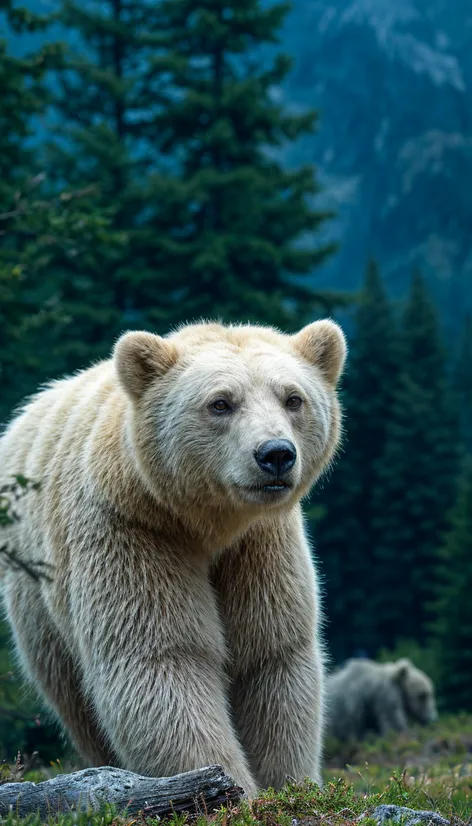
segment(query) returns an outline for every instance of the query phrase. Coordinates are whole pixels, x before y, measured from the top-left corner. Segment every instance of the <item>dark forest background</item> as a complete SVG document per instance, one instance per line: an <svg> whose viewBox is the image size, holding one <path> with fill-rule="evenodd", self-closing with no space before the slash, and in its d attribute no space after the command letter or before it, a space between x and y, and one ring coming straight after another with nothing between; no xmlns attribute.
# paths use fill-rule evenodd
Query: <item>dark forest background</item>
<svg viewBox="0 0 472 826"><path fill-rule="evenodd" d="M41 383L107 356L121 330L139 328L164 333L174 324L203 317L274 324L289 332L326 313L342 322L350 342L350 358L342 389L346 434L336 466L315 492L305 509L323 578L328 647L333 663L358 654L384 658L407 654L436 680L442 709L472 711L472 325L469 317L472 306L472 11L465 2L390 0L296 0L293 6L249 0L60 0L23 7L1 0L0 83L0 422L5 423L17 403ZM0 754L11 759L19 748L49 761L64 753L56 731L33 696L25 695L11 656L7 629L0 627Z"/></svg>

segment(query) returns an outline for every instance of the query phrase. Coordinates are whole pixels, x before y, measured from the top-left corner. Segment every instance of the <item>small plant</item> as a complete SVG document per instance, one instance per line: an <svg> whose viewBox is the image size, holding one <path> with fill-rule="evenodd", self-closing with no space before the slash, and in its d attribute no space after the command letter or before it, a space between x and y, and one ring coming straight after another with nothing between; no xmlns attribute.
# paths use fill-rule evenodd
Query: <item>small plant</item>
<svg viewBox="0 0 472 826"><path fill-rule="evenodd" d="M23 780L24 770L24 766L19 751L15 762L12 766L4 761L0 764L0 785L6 783L19 782Z"/></svg>
<svg viewBox="0 0 472 826"><path fill-rule="evenodd" d="M0 529L6 529L20 520L21 502L26 494L39 489L39 483L27 479L21 475L16 475L11 482L0 487ZM8 540L0 544L0 555L6 562L7 566L16 570L23 570L36 580L43 578L51 580L50 572L51 566L46 562L33 560L27 561L20 558L17 552Z"/></svg>

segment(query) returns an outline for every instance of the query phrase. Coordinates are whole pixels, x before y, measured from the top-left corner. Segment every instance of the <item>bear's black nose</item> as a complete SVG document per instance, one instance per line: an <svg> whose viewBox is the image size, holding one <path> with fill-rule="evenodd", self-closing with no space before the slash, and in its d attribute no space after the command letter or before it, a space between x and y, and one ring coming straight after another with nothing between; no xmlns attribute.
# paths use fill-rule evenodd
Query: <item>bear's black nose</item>
<svg viewBox="0 0 472 826"><path fill-rule="evenodd" d="M264 471L278 477L285 475L294 466L297 456L295 446L290 441L273 439L263 443L255 453L255 458L260 468Z"/></svg>

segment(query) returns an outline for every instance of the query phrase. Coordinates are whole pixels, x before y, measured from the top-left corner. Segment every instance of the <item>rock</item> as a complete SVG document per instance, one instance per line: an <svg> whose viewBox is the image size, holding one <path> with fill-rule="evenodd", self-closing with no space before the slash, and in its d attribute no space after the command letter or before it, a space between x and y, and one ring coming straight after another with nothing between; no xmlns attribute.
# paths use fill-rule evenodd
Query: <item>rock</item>
<svg viewBox="0 0 472 826"><path fill-rule="evenodd" d="M415 810L405 807L394 805L380 805L370 814L366 813L360 817L368 816L376 820L379 826L384 826L390 823L405 826L436 826L450 826L450 821L444 818L439 814L432 811L420 810Z"/></svg>

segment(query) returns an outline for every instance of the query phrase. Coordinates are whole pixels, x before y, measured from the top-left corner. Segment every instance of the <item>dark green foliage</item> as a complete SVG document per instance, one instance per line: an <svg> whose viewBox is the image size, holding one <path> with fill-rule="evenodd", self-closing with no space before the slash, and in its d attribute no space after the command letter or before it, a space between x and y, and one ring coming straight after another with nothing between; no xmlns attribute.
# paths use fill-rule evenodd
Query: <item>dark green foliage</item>
<svg viewBox="0 0 472 826"><path fill-rule="evenodd" d="M35 751L43 765L64 755L64 744L61 740L58 727L46 711L34 692L28 692L21 678L20 672L10 653L11 647L11 636L5 622L1 619L0 624L0 760L13 761L19 751L31 757Z"/></svg>
<svg viewBox="0 0 472 826"><path fill-rule="evenodd" d="M468 316L465 322L458 355L453 371L453 388L455 395L458 417L460 425L460 433L462 445L468 453L472 455L472 318Z"/></svg>
<svg viewBox="0 0 472 826"><path fill-rule="evenodd" d="M33 163L33 151L26 148L25 142L32 132L30 119L41 114L44 110L47 97L44 85L44 75L47 69L58 65L61 52L55 44L48 44L29 57L17 58L9 54L6 41L0 40L0 87L2 91L0 99L0 211L9 206L13 209L15 190L25 182L25 167ZM4 2L0 4L9 31L25 31L33 32L44 28L47 24L47 19L33 14L22 8L14 8L12 2ZM6 219L4 215L0 227L3 232Z"/></svg>
<svg viewBox="0 0 472 826"><path fill-rule="evenodd" d="M31 755L35 750L43 762L55 759L63 754L64 748L59 739L58 729L47 715L37 698L26 692L17 667L10 652L11 646L10 634L5 622L0 619L0 760L13 760L19 750ZM20 568L36 580L48 576L48 567L40 563L28 563L18 557L14 548L5 539L5 534L3 529L19 518L17 505L22 496L38 485L18 475L11 483L0 488L0 577L11 568Z"/></svg>
<svg viewBox="0 0 472 826"><path fill-rule="evenodd" d="M5 420L13 405L37 387L41 382L78 367L83 361L104 354L96 348L97 331L101 331L103 319L114 315L106 282L102 278L106 263L117 259L126 241L118 233L110 230L108 217L98 211L92 190L63 191L56 197L36 195L34 189L34 179L25 180L23 190L18 190L12 218L6 222L5 235L0 241L0 256L4 252L0 275L0 423ZM95 303L90 304L90 294L97 292ZM83 337L76 336L79 328Z"/></svg>
<svg viewBox="0 0 472 826"><path fill-rule="evenodd" d="M289 276L306 275L332 250L313 243L313 236L326 217L307 204L318 190L311 167L287 172L267 149L275 149L313 129L314 114L289 115L272 99L271 90L283 81L290 63L280 55L271 66L259 67L252 52L253 44L273 43L288 7L282 3L264 9L258 0L209 0L196 9L193 0L163 0L159 6L158 26L163 32L159 65L170 81L164 94L163 107L156 117L160 151L179 159L179 176L171 182L164 176L155 182L161 193L156 225L163 234L163 247L157 262L167 291L177 290L191 317L211 314L235 320L249 319L294 328L315 306L325 305L327 298Z"/></svg>
<svg viewBox="0 0 472 826"><path fill-rule="evenodd" d="M100 282L105 262L116 260L125 240L117 233L109 231L109 215L98 207L96 190L90 187L54 192L38 156L27 144L33 130L31 117L44 114L50 97L46 91L45 76L47 69L56 68L62 64L62 49L52 44L29 57L20 59L10 56L4 45L0 43L0 203L0 425L4 422L13 405L45 379L56 377L58 373L78 366L84 350L93 354L94 337L100 315L113 313L104 283ZM46 22L18 8L7 10L10 27L35 30ZM89 325L81 328L82 339L73 325L85 314ZM90 296L95 289L98 294L95 305ZM74 357L66 357L71 349ZM83 305L91 305L86 312Z"/></svg>
<svg viewBox="0 0 472 826"><path fill-rule="evenodd" d="M201 4L180 0L152 5L115 0L84 5L68 0L62 4L62 21L80 35L81 54L68 60L68 70L62 77L63 92L57 103L64 140L51 147L58 174L71 183L99 182L103 205L114 209L114 226L126 231L130 248L107 276L111 304L120 312L123 327L130 319L137 326L165 331L170 324L203 316L237 320L251 319L295 329L315 309L332 303L334 297L305 286L300 276L308 276L333 248L319 245L313 237L327 216L310 206L318 187L311 167L286 172L276 160L273 150L313 129L314 114L288 115L272 98L272 88L283 80L289 66L286 58L278 57L271 66L262 67L255 48L277 40L277 33L287 9L283 4L264 9L257 0L208 0ZM104 320L102 336L109 340L116 332L113 322Z"/></svg>
<svg viewBox="0 0 472 826"><path fill-rule="evenodd" d="M58 92L55 97L55 128L47 143L46 160L60 186L64 180L71 187L91 185L97 188L100 211L110 217L111 225L125 242L117 257L109 255L95 275L87 269L76 283L77 289L67 296L73 326L61 336L61 351L68 369L84 365L91 359L108 355L112 343L125 328L152 328L154 324L153 310L164 298L159 272L149 265L149 248L153 249L157 242L155 230L152 236L143 229L144 220L155 213L158 200L150 180L159 160L158 135L153 120L160 96L161 74L154 60L157 47L156 6L146 3L108 0L84 4L66 0L60 6L59 18L73 39L75 50L67 53L64 68L57 76ZM63 287L68 288L67 272Z"/></svg>
<svg viewBox="0 0 472 826"><path fill-rule="evenodd" d="M397 639L411 637L413 628L416 641L422 643L426 640L429 617L428 607L436 583L436 552L448 523L447 516L454 498L457 469L457 429L445 366L445 353L440 339L437 315L420 274L413 277L409 300L402 318L402 367L388 421L387 438L381 464L378 487L374 496L377 536L375 552L375 589L379 596L376 614L377 630L384 645L392 647Z"/></svg>
<svg viewBox="0 0 472 826"><path fill-rule="evenodd" d="M362 650L373 657L380 647L393 648L402 639L414 639L419 643L425 643L430 616L429 607L436 582L436 557L454 495L457 466L457 428L436 313L418 273L413 279L410 296L399 326L383 289L375 265L371 263L356 318L344 394L346 414L346 435L343 455L320 497L326 511L316 526L317 547L326 579L328 634L336 661Z"/></svg>
<svg viewBox="0 0 472 826"><path fill-rule="evenodd" d="M335 658L341 659L360 649L375 652L379 640L375 619L377 600L373 590L375 555L378 539L377 513L374 508L374 500L382 472L382 460L386 439L386 435L398 379L400 352L395 320L375 262L371 261L368 266L363 290L355 316L343 396L346 415L344 448L335 470L320 495L327 512L316 528L317 547L323 562L323 570L326 577L327 611L330 623L329 633Z"/></svg>
<svg viewBox="0 0 472 826"><path fill-rule="evenodd" d="M438 574L438 590L439 598L435 608L437 618L434 628L435 634L434 638L440 674L439 682L440 696L448 709L456 711L472 709L471 677L472 673L472 522L472 461L469 457L466 465L452 517L452 524L441 552Z"/></svg>
<svg viewBox="0 0 472 826"><path fill-rule="evenodd" d="M25 186L33 168L33 156L24 144L30 135L30 118L44 110L45 94L42 84L48 49L30 58L18 59L8 55L6 44L2 41L0 45L0 86L2 91L0 97L0 398L0 422L13 400L17 398L12 388L13 375L17 370L17 379L21 379L26 352L22 352L23 358L19 357L18 343L21 336L21 327L30 323L33 309L18 284L22 274L22 268L19 260L23 231L12 233L16 225L21 188ZM7 6L7 20L11 25L20 25L19 11L15 12Z"/></svg>

